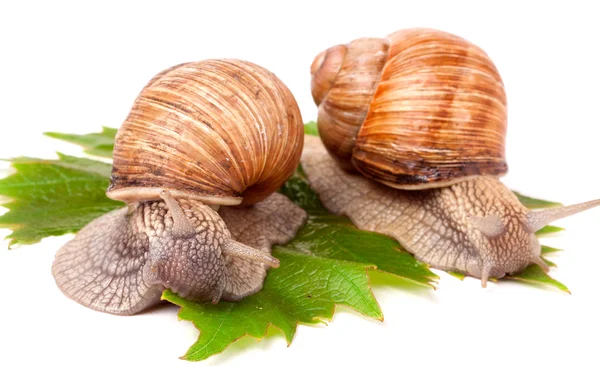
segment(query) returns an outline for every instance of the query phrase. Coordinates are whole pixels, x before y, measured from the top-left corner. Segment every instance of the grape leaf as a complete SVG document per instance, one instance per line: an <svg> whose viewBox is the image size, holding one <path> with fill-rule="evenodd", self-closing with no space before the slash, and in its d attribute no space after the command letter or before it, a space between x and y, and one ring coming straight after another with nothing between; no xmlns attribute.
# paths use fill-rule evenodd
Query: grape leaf
<svg viewBox="0 0 600 366"><path fill-rule="evenodd" d="M305 134L309 135L318 136L318 130L316 122L312 121L311 122L305 123L304 126L304 130Z"/></svg>
<svg viewBox="0 0 600 366"><path fill-rule="evenodd" d="M386 236L356 229L347 218L331 215L321 205L315 192L310 189L300 166L293 176L280 190L309 213L309 221L292 242L285 246L275 247L273 253L281 262L280 268L270 271L262 291L237 303L199 304L187 301L168 291L163 294L164 299L181 306L180 318L192 321L201 332L199 338L183 358L190 360L201 360L222 351L239 338L246 335L262 338L270 325L280 329L288 342L292 341L298 323L316 323L331 319L336 305L344 305L374 319L382 319L383 315L370 289L369 272L374 270L403 280L398 283L417 284L427 288L435 283L437 276L401 248L397 242ZM11 211L0 217L0 226L13 228L10 244L35 242L47 236L75 232L96 217L123 204L107 199L105 192L110 174L111 164L59 154L58 160L19 158L11 160L16 173L0 180L0 194L12 198L11 202L3 205ZM104 128L102 132L83 135L47 133L51 136L81 145L88 154L110 158L116 129ZM566 287L548 276L536 266L531 266L524 272L510 279L554 286L566 291ZM557 204L520 195L526 205L537 207ZM305 124L306 133L317 134L316 124ZM562 228L546 227L537 234L555 232ZM557 250L551 248L543 248L544 255Z"/></svg>
<svg viewBox="0 0 600 366"><path fill-rule="evenodd" d="M164 292L163 298L182 307L179 315L181 319L192 321L200 331L200 337L182 358L197 362L224 350L229 344L246 335L262 339L270 325L280 329L289 344L294 336L298 322L311 324L331 319L336 305L345 305L367 316L383 320L383 315L370 289L368 271L375 270L421 285L431 286L438 277L401 248L397 242L389 237L356 229L347 218L330 214L323 208L314 192L310 189L302 172L300 168L280 190L309 213L309 221L300 231L294 240L286 245L274 248L273 253L282 263L278 269L270 270L263 288L260 292L237 303L201 304L192 303L170 292Z"/></svg>
<svg viewBox="0 0 600 366"><path fill-rule="evenodd" d="M560 227L551 225L548 225L544 227L536 232L536 235L539 236L547 235L552 234L566 230L565 229Z"/></svg>
<svg viewBox="0 0 600 366"><path fill-rule="evenodd" d="M549 208L562 206L562 204L557 202L548 201L540 199L530 197L523 195L516 191L512 191L517 197L522 204L530 209L534 209Z"/></svg>
<svg viewBox="0 0 600 366"><path fill-rule="evenodd" d="M76 232L93 219L124 204L108 199L105 194L111 169L111 165L98 161L59 154L59 160L48 160L24 157L12 159L12 166L16 169L16 173L0 180L0 195L9 197L11 201L2 205L10 210L0 218L0 226L9 228L14 231L6 237L10 239L9 245L35 243L48 236L60 235Z"/></svg>
<svg viewBox="0 0 600 366"><path fill-rule="evenodd" d="M548 254L549 254L562 251L562 249L555 248L547 246L542 245L542 251L541 251L543 255Z"/></svg>
<svg viewBox="0 0 600 366"><path fill-rule="evenodd" d="M545 258L542 258L546 264L550 267L557 267L557 265L553 262Z"/></svg>
<svg viewBox="0 0 600 366"><path fill-rule="evenodd" d="M309 135L318 136L318 129L317 125L315 121L311 121L304 124L304 131L306 135Z"/></svg>
<svg viewBox="0 0 600 366"><path fill-rule="evenodd" d="M430 284L437 278L411 256L399 247L396 241L385 236L356 229L347 218L329 214L320 203L316 194L309 187L301 167L280 190L309 213L309 221L293 241L282 247L275 248L273 254L281 260L280 269L270 271L262 291L237 303L203 304L193 304L168 291L163 295L165 299L181 306L180 318L192 322L200 331L200 337L182 358L197 362L224 350L229 344L246 335L261 339L267 332L267 328L272 325L281 330L289 344L295 332L295 320L305 323L315 323L322 319L329 320L333 314L334 303L341 303L339 298L323 297L318 284L323 282L310 260L326 260L330 263L352 263L357 271L364 276L364 270L375 270L400 277L411 282L421 284ZM543 272L533 264L521 274L508 278L525 282L554 286L564 291L566 287ZM362 306L346 304L363 314L374 317L377 312L368 313ZM282 314L278 304L283 304L293 315L291 319L287 317L290 313ZM339 286L352 289L352 282L340 281ZM312 264L300 270L296 266L299 262ZM293 269L289 270L291 255L295 259ZM354 294L354 298L365 299L364 295ZM465 276L458 273L450 273L461 279ZM547 248L545 252L552 252L554 248ZM290 283L279 278L288 278ZM365 266L370 262L375 266ZM304 276L304 272L308 272L310 276ZM330 304L324 309L323 304ZM333 281L328 277L327 283Z"/></svg>
<svg viewBox="0 0 600 366"><path fill-rule="evenodd" d="M467 276L463 273L454 271L447 271L447 273L456 278L460 280L464 280L466 277Z"/></svg>
<svg viewBox="0 0 600 366"><path fill-rule="evenodd" d="M84 152L91 155L108 158L111 158L114 145L114 140L118 129L107 127L103 127L102 132L98 133L93 133L82 135L64 133L54 132L46 132L44 135L76 144L84 147Z"/></svg>
<svg viewBox="0 0 600 366"><path fill-rule="evenodd" d="M397 242L386 236L357 230L346 218L331 215L321 205L299 171L281 190L310 212L310 220L290 246L276 248L273 254L281 260L281 267L269 273L263 291L238 303L198 304L188 302L167 291L164 298L182 306L181 317L195 321L202 330L199 340L185 356L189 359L202 359L219 352L244 334L260 337L271 323L280 329L290 343L298 323L315 323L331 318L337 304L348 306L367 316L382 320L383 315L371 291L367 271L375 269L375 261L385 271L412 283L430 286L437 277L409 254L401 250ZM4 194L16 199L9 213L18 214L12 221L22 223L24 228L41 228L22 218L28 217L33 221L48 208L38 204L43 199L53 204L62 201L66 206L76 202L77 214L68 211L74 207L61 207L68 217L61 218L61 222L70 224L69 228L57 227L53 234L75 231L97 216L121 204L107 199L104 194L110 172L110 165L101 162L61 155L59 160L25 159L12 160L17 172L0 182L0 186L13 187L24 181L33 185L25 191L37 192L26 197L19 197L15 190L4 190ZM70 192L78 191L85 201L77 202L62 200ZM45 236L46 231L38 231L31 241L38 240ZM105 209L99 212L93 202L99 202ZM258 310L278 308L277 314ZM75 185L78 181L87 182L83 188ZM276 302L277 307L262 305ZM39 212L31 209L40 206Z"/></svg>
<svg viewBox="0 0 600 366"><path fill-rule="evenodd" d="M367 265L324 258L278 246L273 253L281 262L280 268L270 271L263 288L260 292L237 303L223 302L216 305L194 303L183 299L168 291L163 294L164 299L181 306L179 318L193 322L200 330L200 337L182 358L193 361L198 361L220 352L236 340L246 335L261 338L266 334L268 326L272 325L281 330L290 345L299 322L310 324L318 323L332 318L336 304L348 306L367 316L383 320L383 314L371 292L366 271Z"/></svg>
<svg viewBox="0 0 600 366"><path fill-rule="evenodd" d="M287 196L295 203L306 210L309 214L308 224L302 228L294 240L286 245L287 248L292 248L302 252L308 252L312 255L359 263L369 263L376 264L377 270L389 273L418 284L428 285L438 277L431 272L422 264L416 261L413 256L400 247L395 240L387 236L357 229L348 218L331 214L322 206L316 194L310 188L307 180L300 166L295 173L282 188L281 192Z"/></svg>
<svg viewBox="0 0 600 366"><path fill-rule="evenodd" d="M526 268L523 272L509 276L506 278L527 283L532 283L538 285L546 285L553 286L561 290L570 294L570 291L565 285L549 276L538 266L533 265Z"/></svg>

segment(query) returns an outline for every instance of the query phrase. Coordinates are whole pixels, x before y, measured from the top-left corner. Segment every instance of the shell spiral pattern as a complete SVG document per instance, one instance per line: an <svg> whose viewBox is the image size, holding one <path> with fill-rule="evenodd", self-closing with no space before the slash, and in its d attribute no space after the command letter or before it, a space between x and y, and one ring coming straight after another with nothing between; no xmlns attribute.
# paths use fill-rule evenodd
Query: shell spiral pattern
<svg viewBox="0 0 600 366"><path fill-rule="evenodd" d="M196 199L209 204L228 205L248 205L259 201L278 189L292 173L298 164L303 144L303 128L301 115L295 100L290 91L274 74L250 62L238 60L207 60L199 62L186 63L168 69L155 76L141 92L116 138L111 184L107 193L110 198L127 202L159 199L160 191L167 189L177 198Z"/></svg>
<svg viewBox="0 0 600 366"><path fill-rule="evenodd" d="M383 39L373 38L358 39L346 45L337 45L319 54L311 66L313 99L319 105L318 124L320 135L327 149L346 170L356 169L366 176L396 188L417 189L445 186L474 176L485 175L500 176L507 172L504 147L507 124L506 97L502 80L495 66L485 52L475 45L457 36L433 29L408 29L396 32Z"/></svg>

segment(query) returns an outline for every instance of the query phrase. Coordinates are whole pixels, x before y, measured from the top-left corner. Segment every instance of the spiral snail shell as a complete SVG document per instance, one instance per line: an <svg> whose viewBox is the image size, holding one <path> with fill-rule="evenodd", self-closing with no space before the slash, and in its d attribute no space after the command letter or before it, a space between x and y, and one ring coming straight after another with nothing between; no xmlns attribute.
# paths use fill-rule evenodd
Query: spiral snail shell
<svg viewBox="0 0 600 366"><path fill-rule="evenodd" d="M343 161L348 162L363 174L387 185L409 189L420 189L448 185L472 175L501 175L507 172L504 150L506 130L506 98L502 81L494 64L480 48L456 36L440 31L425 29L409 29L396 32L383 39L369 38L356 40L345 46L335 46L317 56L311 68L313 97L318 106L319 133L328 151Z"/></svg>
<svg viewBox="0 0 600 366"><path fill-rule="evenodd" d="M183 297L197 301L238 300L261 289L267 267L278 267L279 261L269 255L273 244L289 242L306 219L306 213L282 195L275 192L293 172L298 164L303 144L303 124L297 104L287 87L273 74L259 66L242 60L207 60L178 65L156 75L142 90L116 136L111 182L107 192L108 197L126 202L128 207L111 212L91 222L57 252L52 270L59 288L69 297L90 308L116 314L133 314L159 303L162 291L167 288Z"/></svg>
<svg viewBox="0 0 600 366"><path fill-rule="evenodd" d="M138 97L116 137L112 178L107 194L110 198L127 202L159 199L159 192L167 188L175 198L184 197L220 205L250 204L260 201L280 187L296 168L301 153L303 138L303 124L295 99L285 85L266 69L245 61L209 60L203 62L182 64L161 73L151 80Z"/></svg>
<svg viewBox="0 0 600 366"><path fill-rule="evenodd" d="M307 137L301 162L311 184L328 210L346 215L360 228L392 236L419 259L437 268L458 271L480 278L485 288L488 277L499 277L522 270L533 262L547 271L548 267L540 257L541 247L534 233L551 221L600 205L600 200L577 205L533 212L522 206L514 194L496 178L507 172L504 149L507 124L505 91L499 73L486 53L465 39L439 30L416 28L398 31L384 38L365 38L332 47L318 55L311 66L313 99L318 106L318 129L321 140Z"/></svg>

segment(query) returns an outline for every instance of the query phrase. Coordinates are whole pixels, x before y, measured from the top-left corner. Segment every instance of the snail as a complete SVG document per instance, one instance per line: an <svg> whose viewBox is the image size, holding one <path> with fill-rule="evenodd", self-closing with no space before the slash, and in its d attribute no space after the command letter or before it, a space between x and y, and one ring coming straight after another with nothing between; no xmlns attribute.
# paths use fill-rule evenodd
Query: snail
<svg viewBox="0 0 600 366"><path fill-rule="evenodd" d="M177 65L156 75L142 90L116 136L111 181L107 193L108 198L125 202L128 206L108 213L92 221L57 252L52 269L57 285L68 297L92 309L122 315L138 313L160 302L162 290L169 289L188 300L200 301L239 300L261 289L268 267L279 267L279 261L270 255L272 245L288 242L307 218L306 213L277 191L298 166L303 143L303 123L295 99L287 88L276 76L260 66L242 60L216 59Z"/></svg>
<svg viewBox="0 0 600 366"><path fill-rule="evenodd" d="M390 235L418 259L437 269L457 271L480 279L484 288L489 277L499 278L522 270L531 264L537 264L545 271L550 270L540 256L542 250L534 233L550 222L599 205L600 200L541 211L531 211L520 204L516 196L497 179L507 172L504 147L507 124L506 99L503 83L495 66L483 50L462 38L439 30L418 28L398 31L384 38L364 38L330 48L318 55L311 66L313 99L318 106L318 128L320 139L307 136L301 163L310 183L326 208L335 213L348 216L358 228Z"/></svg>

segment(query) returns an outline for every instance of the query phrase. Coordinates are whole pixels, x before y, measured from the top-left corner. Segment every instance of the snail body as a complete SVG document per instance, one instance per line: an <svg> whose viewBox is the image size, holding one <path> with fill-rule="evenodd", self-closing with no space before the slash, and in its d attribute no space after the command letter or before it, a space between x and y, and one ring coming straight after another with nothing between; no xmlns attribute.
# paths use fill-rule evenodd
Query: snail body
<svg viewBox="0 0 600 366"><path fill-rule="evenodd" d="M336 213L347 215L359 228L379 232L393 237L418 258L436 268L457 271L482 279L484 288L488 278L518 272L534 262L547 271L548 267L540 257L541 247L535 236L536 231L551 221L599 205L600 201L536 212L530 211L521 205L515 195L497 179L507 172L504 147L506 128L506 97L502 81L496 68L484 51L462 38L438 30L417 28L398 31L383 39L369 38L356 40L346 45L337 45L319 54L311 66L313 98L319 107L318 128L321 140L307 137L301 161L310 183L328 209Z"/></svg>
<svg viewBox="0 0 600 366"><path fill-rule="evenodd" d="M121 315L134 314L159 303L162 290L167 288L185 298L196 301L238 300L261 289L268 267L279 267L278 260L270 256L271 246L289 241L306 219L306 213L276 191L293 172L299 162L303 141L303 126L299 110L291 93L277 77L260 66L241 60L206 60L176 66L159 73L143 89L116 136L111 181L107 194L110 198L126 202L128 206L100 217L90 223L58 251L52 270L58 286L67 296L93 309Z"/></svg>

